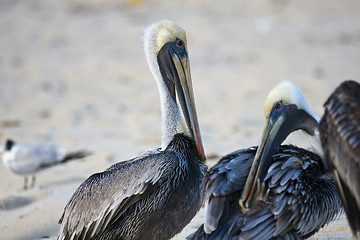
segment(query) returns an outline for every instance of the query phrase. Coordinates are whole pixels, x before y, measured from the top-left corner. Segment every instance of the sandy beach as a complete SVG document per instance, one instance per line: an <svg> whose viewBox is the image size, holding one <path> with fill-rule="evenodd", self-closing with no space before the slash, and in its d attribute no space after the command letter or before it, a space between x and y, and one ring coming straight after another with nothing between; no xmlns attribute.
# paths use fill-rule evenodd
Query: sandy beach
<svg viewBox="0 0 360 240"><path fill-rule="evenodd" d="M223 155L240 148L246 148L258 144L264 124L263 107L267 93L281 78L290 80L300 86L311 108L321 116L323 112L322 104L339 83L347 79L360 80L360 2L356 0L332 1L257 0L251 1L194 1L136 0L121 1L109 0L100 1L92 0L0 0L0 144L10 137L21 143L39 144L55 142L65 146L68 150L87 149L95 153L91 157L45 170L37 174L36 188L22 191L23 177L15 175L0 164L0 240L56 239L59 228L58 221L65 205L78 186L93 173L102 171L114 163L134 157L147 150L159 147L161 143L161 133L159 95L155 81L148 68L144 53L142 40L143 28L160 19L171 19L186 30L196 105L205 151L212 158L207 162L211 167ZM346 219L344 214L310 239L351 239L351 234ZM183 239L198 228L204 219L202 209L188 226L173 239ZM309 145L301 134L294 134L286 141L305 147Z"/></svg>

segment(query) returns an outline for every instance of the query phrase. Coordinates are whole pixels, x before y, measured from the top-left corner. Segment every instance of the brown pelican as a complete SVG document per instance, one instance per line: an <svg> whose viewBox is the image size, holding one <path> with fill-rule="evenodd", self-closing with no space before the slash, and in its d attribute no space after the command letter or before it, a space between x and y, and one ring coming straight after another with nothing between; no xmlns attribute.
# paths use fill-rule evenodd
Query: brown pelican
<svg viewBox="0 0 360 240"><path fill-rule="evenodd" d="M257 239L261 240L272 239L302 239L310 237L322 227L334 219L341 211L341 200L337 193L335 183L326 169L319 156L310 151L289 145L279 146L286 136L278 133L276 127L272 128L271 134L278 134L278 138L273 141L271 146L266 145L268 140L269 125L273 124L273 117L279 116L273 112L269 117L268 104L265 105L265 112L268 117L268 124L265 129L261 144L257 147L239 150L225 156L213 167L209 170L204 188L205 194L205 217L204 224L187 239ZM265 148L267 161L260 161ZM272 99L273 91L268 98ZM255 180L259 178L260 182Z"/></svg>
<svg viewBox="0 0 360 240"><path fill-rule="evenodd" d="M158 151L149 152L139 157L115 164L103 172L97 173L91 176L80 185L66 206L61 220L61 227L58 239L168 239L180 232L195 215L202 203L201 184L206 171L205 157L200 134L192 89L185 31L170 21L164 20L155 23L145 30L144 41L145 52L149 66L157 82L160 93L162 120L162 148Z"/></svg>
<svg viewBox="0 0 360 240"><path fill-rule="evenodd" d="M314 149L322 159L335 179L349 222L351 228L354 235L360 234L360 122L360 84L353 81L345 81L339 86L329 98L325 104L325 113L318 125L318 122L320 118L314 113L310 109L298 87L289 82L284 82L272 92L271 98L268 98L267 105L265 111L268 117L268 126L264 138L263 159L262 165L268 165L269 157L271 153L271 149L275 147L293 131L300 129L305 133ZM251 201L251 194L247 194L243 199L246 205ZM254 185L253 182L249 184L249 192L253 190ZM260 168L259 175L265 171Z"/></svg>
<svg viewBox="0 0 360 240"><path fill-rule="evenodd" d="M25 176L24 181L24 190L28 189L28 175L32 175L32 182L30 187L34 187L36 178L35 173L43 169L72 160L76 159L83 158L91 154L90 152L81 150L73 152L66 153L65 148L59 145L55 144L35 145L19 144L14 141L8 138L5 143L4 149L2 153L2 158L4 166L13 172L17 174Z"/></svg>
<svg viewBox="0 0 360 240"><path fill-rule="evenodd" d="M325 109L325 113L319 125L319 129L321 141L325 156L329 169L337 183L338 188L341 195L345 210L354 236L360 236L360 84L354 81L345 81L337 88L324 105Z"/></svg>

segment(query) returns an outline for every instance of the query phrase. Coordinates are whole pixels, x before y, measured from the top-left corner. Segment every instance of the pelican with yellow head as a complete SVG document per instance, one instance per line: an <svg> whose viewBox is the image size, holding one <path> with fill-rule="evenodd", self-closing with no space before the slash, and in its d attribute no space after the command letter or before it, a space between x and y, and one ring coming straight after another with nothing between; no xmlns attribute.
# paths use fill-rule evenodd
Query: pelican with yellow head
<svg viewBox="0 0 360 240"><path fill-rule="evenodd" d="M206 171L205 158L196 111L191 79L187 44L185 31L171 21L163 20L155 23L145 29L144 40L145 53L151 71L159 87L162 119L162 141L161 148L146 153L133 159L115 164L104 171L92 175L80 185L67 204L60 220L61 228L57 239L169 239L182 230L185 226L195 215L200 208L202 203L201 186L202 179Z"/></svg>
<svg viewBox="0 0 360 240"><path fill-rule="evenodd" d="M265 240L276 239L305 239L317 232L323 226L336 218L341 212L341 200L336 190L336 184L329 173L318 155L310 151L290 145L280 145L291 131L301 129L305 131L311 141L319 141L318 133L315 128L318 117L311 111L298 87L290 82L284 80L273 89L268 95L265 106L266 125L259 146L235 151L224 156L215 166L210 169L205 182L205 215L204 224L187 240L238 239Z"/></svg>
<svg viewBox="0 0 360 240"><path fill-rule="evenodd" d="M257 181L263 181L264 177L268 172L269 166L272 162L272 155L289 134L297 130L301 130L307 138L313 150L321 159L325 170L332 173L333 179L326 181L331 184L335 180L338 190L332 195L319 195L327 188L319 189L315 188L320 180L315 178L309 186L313 189L312 198L326 201L328 197L332 197L332 202L337 202L340 197L342 201L354 236L360 236L360 155L360 83L350 80L344 81L331 95L324 105L325 113L321 119L311 110L298 86L284 80L271 91L267 99L264 110L267 121L262 139L240 201L243 211L247 211L250 207L256 189ZM317 208L320 218L324 219L327 213L324 209ZM335 212L337 204L330 204L330 211Z"/></svg>

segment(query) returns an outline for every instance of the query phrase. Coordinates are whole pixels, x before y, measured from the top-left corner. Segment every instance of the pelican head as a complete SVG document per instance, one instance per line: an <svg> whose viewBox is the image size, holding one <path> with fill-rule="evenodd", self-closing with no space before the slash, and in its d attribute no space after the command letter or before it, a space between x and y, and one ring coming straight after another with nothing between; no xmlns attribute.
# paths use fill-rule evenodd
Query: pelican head
<svg viewBox="0 0 360 240"><path fill-rule="evenodd" d="M165 149L176 133L183 132L188 133L194 139L200 156L205 160L205 155L202 143L197 117L195 103L192 86L186 36L185 31L173 22L168 20L161 20L153 24L145 29L144 38L144 47L146 56L150 69L156 80L160 94L160 98L162 118L162 149Z"/></svg>
<svg viewBox="0 0 360 240"><path fill-rule="evenodd" d="M318 125L319 117L313 112L312 112L298 86L289 81L283 80L271 90L267 97L264 109L264 113L266 118L266 123L260 143L257 151L240 200L240 205L245 212L249 207L256 187L257 178L262 182L271 163L271 158L274 151L277 147L279 147L289 134L297 130L301 130L307 134L305 134L316 152L322 153L322 149L318 132Z"/></svg>
<svg viewBox="0 0 360 240"><path fill-rule="evenodd" d="M269 93L266 100L264 110L264 114L266 118L268 118L273 108L279 103L285 106L294 105L300 110L304 111L310 115L316 120L319 121L319 117L313 112L312 112L305 99L299 87L293 83L287 80L281 80L281 82L274 87Z"/></svg>

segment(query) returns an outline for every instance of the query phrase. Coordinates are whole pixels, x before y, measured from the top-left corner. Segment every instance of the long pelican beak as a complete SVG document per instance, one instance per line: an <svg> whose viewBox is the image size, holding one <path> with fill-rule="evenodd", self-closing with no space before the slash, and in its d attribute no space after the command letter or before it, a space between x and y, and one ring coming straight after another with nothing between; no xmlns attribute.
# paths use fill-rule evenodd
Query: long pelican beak
<svg viewBox="0 0 360 240"><path fill-rule="evenodd" d="M188 55L185 47L179 50L174 43L167 43L160 51L158 55L158 60L164 80L174 100L177 97L180 103L186 124L189 130L191 136L196 143L198 154L204 162L206 158L202 142L197 116L194 97L192 85ZM175 86L175 89L172 87Z"/></svg>
<svg viewBox="0 0 360 240"><path fill-rule="evenodd" d="M272 155L276 148L280 146L287 136L294 131L301 129L307 132L308 134L313 135L318 124L316 120L304 110L298 109L296 105L292 104L288 105L284 105L280 102L277 102L273 107L271 112L267 119L267 121L262 135L261 142L258 148L241 196L239 203L243 212L248 211L254 194L255 192L258 179L261 183L265 177L269 167L272 163Z"/></svg>
<svg viewBox="0 0 360 240"><path fill-rule="evenodd" d="M205 161L206 158L202 142L197 116L195 103L192 85L188 55L184 55L180 60L178 55L174 53L173 58L174 64L176 68L179 77L179 81L176 81L176 88L178 95L179 100L184 114L185 120L189 129L191 136L195 140L198 152L202 160Z"/></svg>

